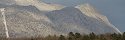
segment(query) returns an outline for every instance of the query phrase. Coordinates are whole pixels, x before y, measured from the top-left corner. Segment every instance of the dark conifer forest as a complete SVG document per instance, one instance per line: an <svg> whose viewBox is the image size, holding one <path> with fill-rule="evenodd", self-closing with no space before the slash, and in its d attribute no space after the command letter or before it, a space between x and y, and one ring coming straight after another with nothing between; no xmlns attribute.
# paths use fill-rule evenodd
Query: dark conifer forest
<svg viewBox="0 0 125 40"><path fill-rule="evenodd" d="M67 35L67 36L62 35L58 36L54 35L54 36L49 35L45 37L39 37L41 36L29 38L23 37L25 38L10 38L0 37L0 40L125 40L125 32L121 34L111 33L113 34L109 33L103 34L98 34L98 35L92 32L92 33L86 35L84 34L77 33L69 32Z"/></svg>

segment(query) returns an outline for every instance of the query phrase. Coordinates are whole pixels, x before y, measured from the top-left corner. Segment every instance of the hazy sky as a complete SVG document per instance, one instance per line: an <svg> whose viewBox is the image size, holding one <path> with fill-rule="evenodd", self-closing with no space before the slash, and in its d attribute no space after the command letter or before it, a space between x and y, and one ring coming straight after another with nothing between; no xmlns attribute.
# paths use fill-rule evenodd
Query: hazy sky
<svg viewBox="0 0 125 40"><path fill-rule="evenodd" d="M42 0L43 2L50 3L56 3L67 6L73 6L81 4L88 3L95 7L99 12L108 17L109 21L117 27L120 31L125 32L125 0Z"/></svg>

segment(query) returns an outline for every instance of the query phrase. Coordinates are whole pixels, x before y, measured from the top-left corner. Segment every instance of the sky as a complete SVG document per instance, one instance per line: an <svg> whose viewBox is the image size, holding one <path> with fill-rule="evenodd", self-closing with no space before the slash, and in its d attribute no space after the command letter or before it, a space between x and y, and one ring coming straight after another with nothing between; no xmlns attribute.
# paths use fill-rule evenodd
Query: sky
<svg viewBox="0 0 125 40"><path fill-rule="evenodd" d="M47 3L49 3L60 4L66 6L74 6L86 3L88 3L94 7L95 9L96 7L96 10L100 12L102 14L106 16L107 16L107 17L111 23L117 27L121 32L125 32L125 0L40 0Z"/></svg>

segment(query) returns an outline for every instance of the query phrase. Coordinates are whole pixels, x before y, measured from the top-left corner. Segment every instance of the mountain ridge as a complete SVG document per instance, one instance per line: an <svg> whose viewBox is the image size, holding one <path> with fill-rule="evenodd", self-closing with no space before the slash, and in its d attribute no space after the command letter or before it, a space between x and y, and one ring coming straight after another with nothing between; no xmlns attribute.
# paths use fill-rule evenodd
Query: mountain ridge
<svg viewBox="0 0 125 40"><path fill-rule="evenodd" d="M7 21L7 23L9 31L10 37L22 37L26 36L30 37L33 36L37 36L42 35L40 36L54 35L54 34L58 35L62 34L65 35L69 32L77 32L81 33L88 34L92 32L97 33L95 34L110 33L120 33L120 32L116 30L118 28L114 29L116 28L108 22L106 20L108 19L104 20L106 17L104 16L99 16L101 15L100 13L98 17L98 13L97 15L94 14L94 16L95 16L97 17L93 17L93 15L91 16L87 15L88 12L82 10L82 8L70 7L66 7L62 9L58 10L48 11L42 11L37 8L36 7L31 5L32 6L28 6L14 5L7 5L9 6L5 6L5 11L6 9L5 13ZM0 33L2 35L6 35L3 32L4 32L4 29L1 28L5 28L4 27L3 23L0 23L1 29L3 31L2 33ZM91 8L89 9L90 13L93 13L94 12L91 12ZM2 17L0 14L0 19L3 19L2 18ZM104 17L104 19L100 19L103 17ZM2 22L4 21L0 20L0 22ZM0 6L2 9L3 7ZM114 27L111 27L112 26Z"/></svg>

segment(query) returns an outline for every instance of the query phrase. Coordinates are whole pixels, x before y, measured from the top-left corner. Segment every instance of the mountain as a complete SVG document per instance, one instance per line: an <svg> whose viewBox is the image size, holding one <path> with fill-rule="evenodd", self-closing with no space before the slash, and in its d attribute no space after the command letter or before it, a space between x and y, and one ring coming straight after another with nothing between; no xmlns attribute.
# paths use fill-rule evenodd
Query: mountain
<svg viewBox="0 0 125 40"><path fill-rule="evenodd" d="M43 2L39 0L0 0L0 4L9 5L16 5L14 4L18 5L25 6L31 5L34 6L40 10L43 11L48 11L59 10L65 7L65 6L57 4L48 4Z"/></svg>
<svg viewBox="0 0 125 40"><path fill-rule="evenodd" d="M84 34L88 34L92 32L97 33L95 34L111 33L120 33L120 31L111 24L110 23L106 17L107 16L104 16L95 11L91 6L88 6L88 4L81 5L74 7L66 7L61 9L55 10L50 10L52 11L48 10L49 11L39 10L36 6L32 5L25 6L19 5L14 5L16 4L10 5L4 5L0 4L1 5L0 8L5 8L6 11L5 12L6 19L7 25L9 32L10 37L24 37L41 36L54 35L54 34L58 35L62 34L65 35L70 32L79 32ZM5 36L5 32L4 34L5 31L2 17L4 16L0 15L0 32L1 30L0 34L1 36Z"/></svg>
<svg viewBox="0 0 125 40"><path fill-rule="evenodd" d="M54 11L47 13L46 14L51 21L52 21L54 25L57 25L55 27L59 32L62 31L62 33L73 32L79 32L83 33L88 34L92 32L96 33L96 34L111 33L115 33L113 32L117 33L120 33L120 31L115 28L113 28L115 27L110 24L105 16L99 14L95 15L97 14L94 15L93 11L90 17L90 15L88 12L84 13L82 13L79 9L72 7L67 7L61 10ZM85 15L88 14L89 14L89 15Z"/></svg>
<svg viewBox="0 0 125 40"><path fill-rule="evenodd" d="M56 32L52 31L54 30L50 28L52 27L49 21L49 19L47 19L47 17L42 14L46 12L47 11L40 11L37 9L35 8L37 7L31 6L22 6L16 5L12 5L10 6L5 7L5 11L6 9L5 13L7 24L10 36L13 37L20 36L21 37L29 35L31 37L32 36L36 36L40 34L43 35L48 35ZM1 23L0 26L1 24L1 29L5 26L2 26L3 24L1 19ZM0 18L2 19L2 15Z"/></svg>
<svg viewBox="0 0 125 40"><path fill-rule="evenodd" d="M98 12L90 5L87 3L83 5L76 6L76 8L78 8L81 12L90 17L92 17L98 20L104 21L104 23L105 23L111 27L112 29L113 27L113 30L118 32L121 33L116 27L109 22L106 16L102 15Z"/></svg>

